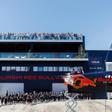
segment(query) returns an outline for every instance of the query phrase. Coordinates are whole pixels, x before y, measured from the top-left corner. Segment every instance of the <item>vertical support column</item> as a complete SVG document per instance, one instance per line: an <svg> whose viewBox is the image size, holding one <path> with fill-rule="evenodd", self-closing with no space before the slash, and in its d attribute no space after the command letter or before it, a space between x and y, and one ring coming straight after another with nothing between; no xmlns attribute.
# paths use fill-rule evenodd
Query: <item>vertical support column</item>
<svg viewBox="0 0 112 112"><path fill-rule="evenodd" d="M85 56L85 52L83 44L80 44L79 48L78 46L78 54L80 57L84 57Z"/></svg>

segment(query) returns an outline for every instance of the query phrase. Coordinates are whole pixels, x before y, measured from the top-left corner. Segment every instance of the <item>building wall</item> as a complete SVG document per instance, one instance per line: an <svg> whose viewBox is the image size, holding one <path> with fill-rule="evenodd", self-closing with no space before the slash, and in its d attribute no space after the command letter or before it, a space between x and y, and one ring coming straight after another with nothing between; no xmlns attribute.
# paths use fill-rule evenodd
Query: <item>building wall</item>
<svg viewBox="0 0 112 112"><path fill-rule="evenodd" d="M5 62L7 61L2 61L0 64L0 82L8 83L24 83L24 89L26 92L36 90L40 90L47 91L45 90L52 91L52 83L63 83L62 76L66 75L64 74L69 72L71 71L66 71L70 69L72 71L73 68L76 67L81 67L85 69L87 64L87 62L75 62L65 61L59 62L61 61L47 62L30 61L29 62L27 61L13 61ZM39 71L34 69L36 67L41 67L43 68L44 66L48 68L49 68L50 71L44 71L44 69L43 69ZM16 71L15 72L15 67L21 67L22 69L22 71ZM58 68L55 72L52 67L54 67ZM24 68L24 70L23 67L27 67L29 68L28 70ZM64 68L63 69L59 69L59 66L60 68ZM8 71L7 69L8 67ZM14 69L12 69L13 67Z"/></svg>
<svg viewBox="0 0 112 112"><path fill-rule="evenodd" d="M106 71L106 62L112 62L112 51L104 50L88 50L87 53L88 51L88 56L89 60L88 63L89 69L86 71L90 72L94 72L92 73L97 72ZM109 86L111 85L112 86L111 84L107 84L105 86L105 83L101 90L98 92L94 92L93 96L96 98L102 98L100 99L105 98L107 98L107 91L112 91L110 87Z"/></svg>

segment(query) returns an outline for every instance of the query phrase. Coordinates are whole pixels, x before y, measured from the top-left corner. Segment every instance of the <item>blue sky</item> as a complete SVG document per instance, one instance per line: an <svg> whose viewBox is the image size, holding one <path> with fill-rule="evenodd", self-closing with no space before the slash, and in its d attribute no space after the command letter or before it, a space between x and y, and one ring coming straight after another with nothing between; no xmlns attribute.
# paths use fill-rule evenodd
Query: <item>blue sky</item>
<svg viewBox="0 0 112 112"><path fill-rule="evenodd" d="M109 47L112 41L112 0L0 0L0 32L50 32L68 32L81 33L85 35L86 39L86 49L93 49L102 50L109 49Z"/></svg>

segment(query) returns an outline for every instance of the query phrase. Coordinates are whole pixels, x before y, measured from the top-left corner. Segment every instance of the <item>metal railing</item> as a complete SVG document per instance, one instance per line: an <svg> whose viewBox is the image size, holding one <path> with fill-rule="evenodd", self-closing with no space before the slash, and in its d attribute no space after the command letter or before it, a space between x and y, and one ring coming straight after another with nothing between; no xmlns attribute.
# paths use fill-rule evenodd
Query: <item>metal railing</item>
<svg viewBox="0 0 112 112"><path fill-rule="evenodd" d="M75 109L77 106L78 105L77 98L79 95L80 94L76 94L76 95L71 97L69 96L67 90L64 94L67 99L68 99L65 103L65 104L67 108L66 112L76 112Z"/></svg>
<svg viewBox="0 0 112 112"><path fill-rule="evenodd" d="M68 53L70 52L66 53L34 53L32 52L28 53L25 52L21 53L0 53L0 58L14 58L18 59L33 58L45 58L43 59L48 58L64 58L68 59L66 58L70 59L68 58L74 58L72 59L77 58L88 58L88 54L86 53L79 54L77 53Z"/></svg>

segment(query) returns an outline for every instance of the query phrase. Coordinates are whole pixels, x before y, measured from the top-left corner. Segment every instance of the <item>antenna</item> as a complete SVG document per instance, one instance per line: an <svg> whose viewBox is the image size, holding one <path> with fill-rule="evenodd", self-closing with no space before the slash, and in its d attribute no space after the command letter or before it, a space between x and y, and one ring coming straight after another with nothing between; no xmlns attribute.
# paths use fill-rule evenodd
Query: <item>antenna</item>
<svg viewBox="0 0 112 112"><path fill-rule="evenodd" d="M112 42L107 52L105 59L105 64L107 60L110 52L110 49L112 49Z"/></svg>

